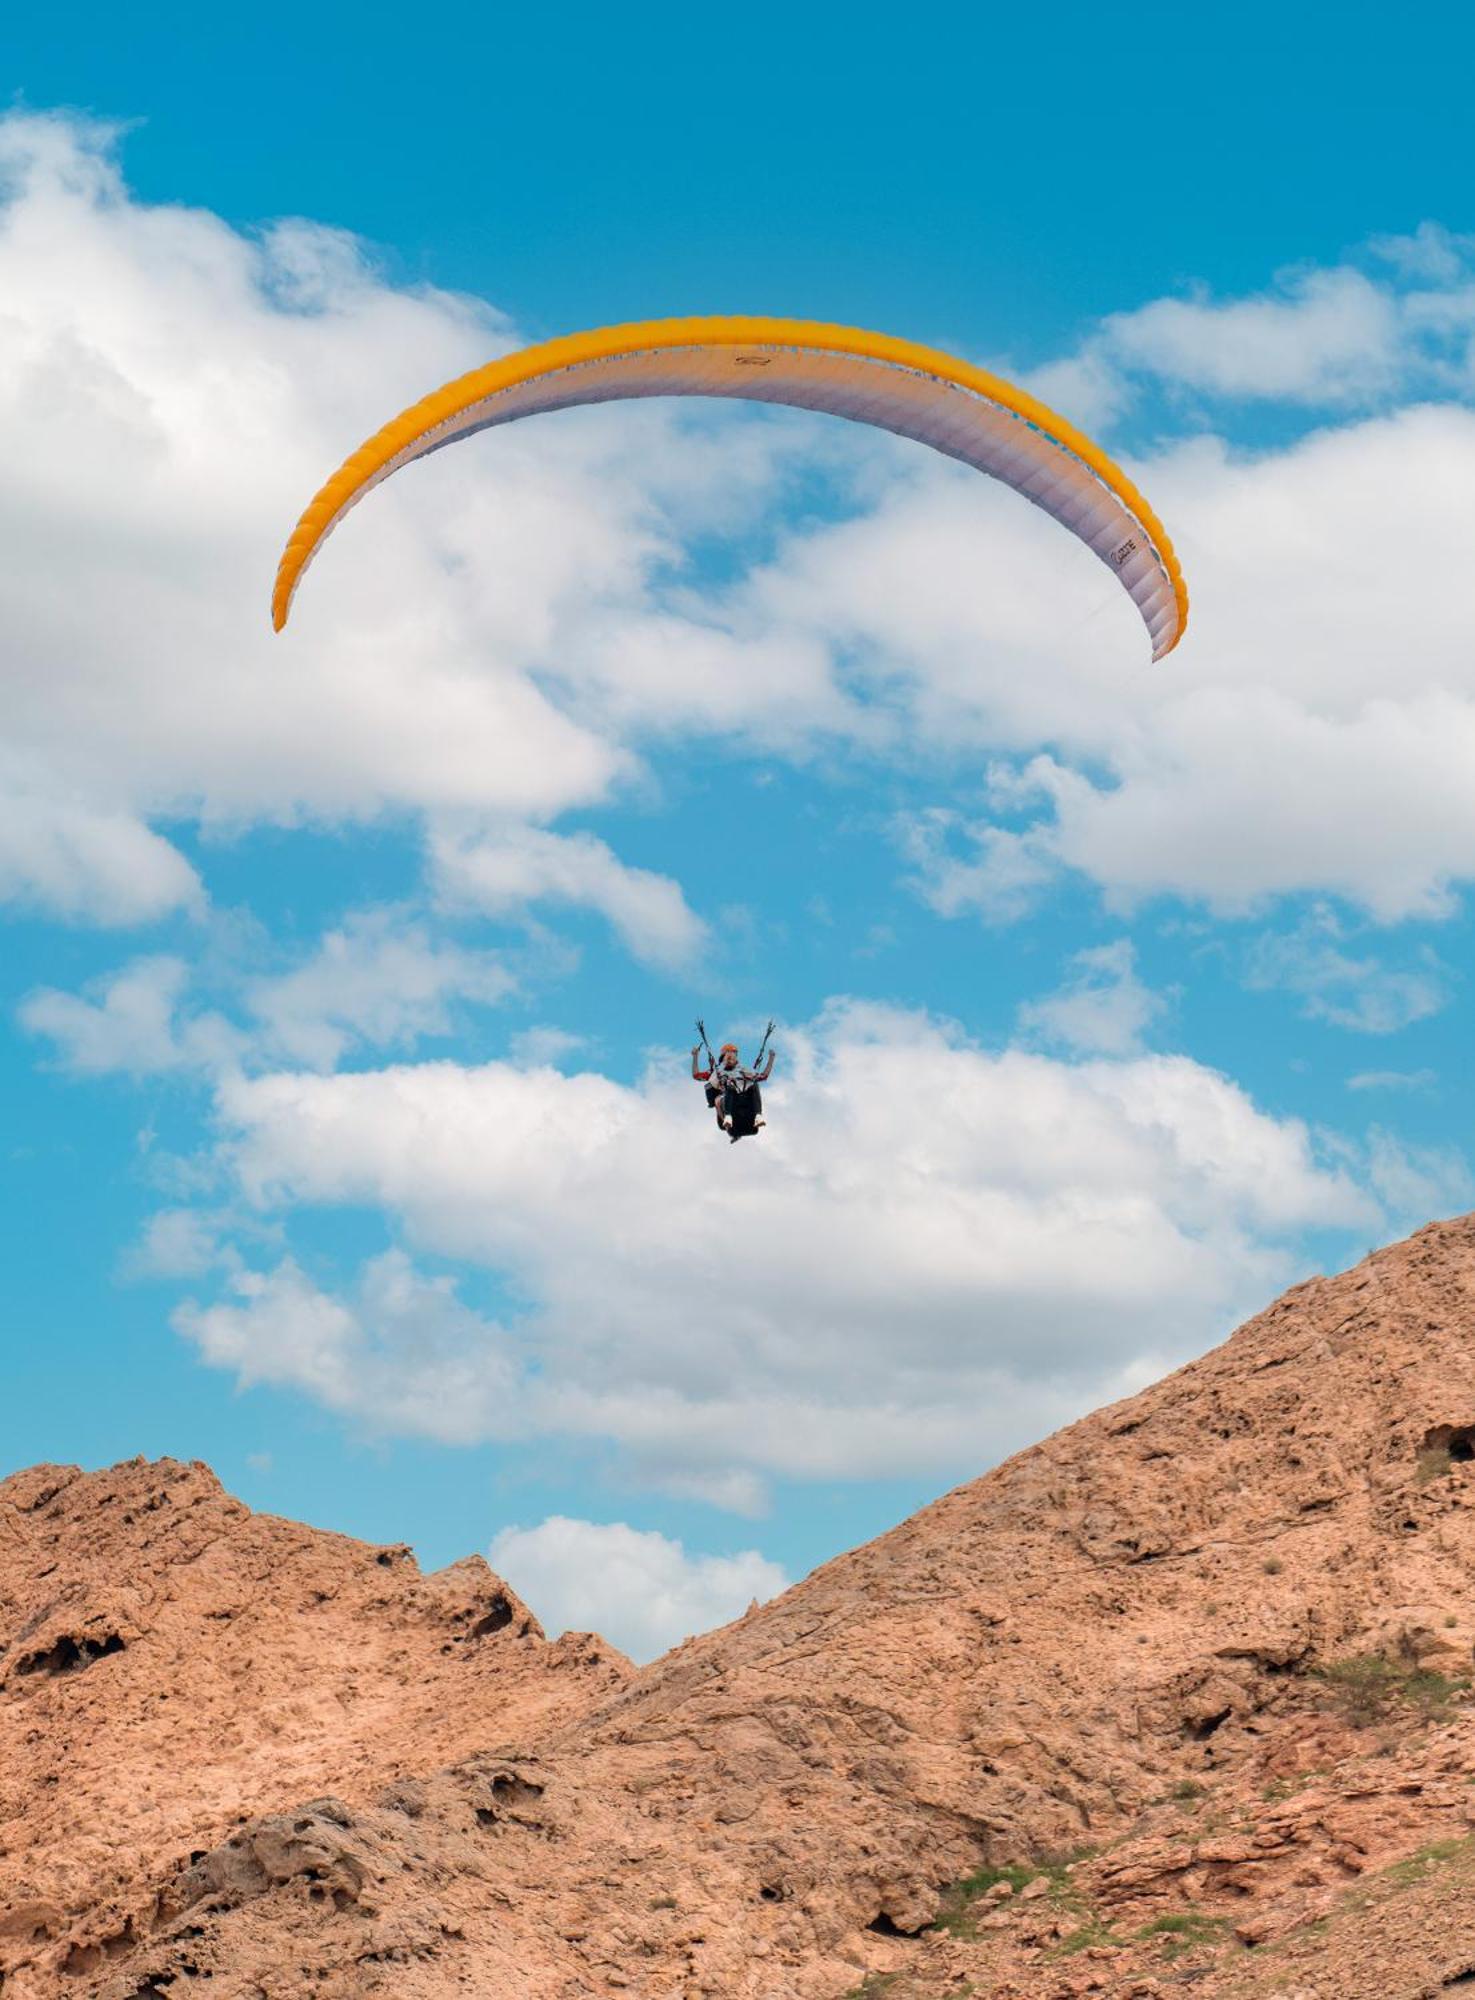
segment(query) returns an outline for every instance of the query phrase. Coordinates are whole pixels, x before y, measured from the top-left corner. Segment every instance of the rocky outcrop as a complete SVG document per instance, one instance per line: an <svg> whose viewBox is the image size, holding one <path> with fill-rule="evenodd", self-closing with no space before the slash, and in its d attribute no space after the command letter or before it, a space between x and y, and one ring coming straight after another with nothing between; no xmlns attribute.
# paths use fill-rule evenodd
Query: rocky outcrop
<svg viewBox="0 0 1475 2000"><path fill-rule="evenodd" d="M544 2000L626 1991L661 2000L839 2000L842 1995L1013 1997L1280 1994L1280 2000L1397 2000L1475 1985L1475 1656L1475 1220L1434 1226L1342 1276L1300 1286L1204 1360L1006 1463L739 1621L634 1675L593 1638L548 1645L525 1608L481 1565L422 1579L408 1557L247 1515L201 1468L131 1466L88 1477L38 1470L0 1486L0 1874L9 1895L0 1944L10 1995L136 2000L209 1976L217 1998L474 1992Z"/></svg>
<svg viewBox="0 0 1475 2000"><path fill-rule="evenodd" d="M0 1483L0 1970L4 1994L55 1993L55 1968L88 1973L128 1952L141 1933L148 1893L181 1854L213 1847L255 1816L331 1788L360 1796L498 1741L511 1730L551 1728L625 1682L632 1670L620 1654L588 1636L549 1644L532 1613L479 1558L424 1577L404 1546L373 1547L248 1511L201 1465L136 1461L98 1474L41 1466Z"/></svg>

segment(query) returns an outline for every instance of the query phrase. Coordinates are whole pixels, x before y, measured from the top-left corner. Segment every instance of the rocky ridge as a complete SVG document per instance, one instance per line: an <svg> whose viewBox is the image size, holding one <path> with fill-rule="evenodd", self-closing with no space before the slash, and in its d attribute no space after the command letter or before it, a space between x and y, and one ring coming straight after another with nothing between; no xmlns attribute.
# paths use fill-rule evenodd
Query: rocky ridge
<svg viewBox="0 0 1475 2000"><path fill-rule="evenodd" d="M598 1639L574 1634L550 1645L529 1609L476 1557L426 1578L405 1546L375 1547L257 1514L227 1494L205 1465L138 1461L87 1476L74 1468L39 1466L0 1483L0 1993L56 1993L56 1972L84 1973L138 1934L137 1898L144 1885L255 1814L332 1784L349 1791L381 1789L411 1771L467 1754L517 1717L520 1726L552 1726L630 1677L630 1663Z"/></svg>
<svg viewBox="0 0 1475 2000"><path fill-rule="evenodd" d="M690 1642L639 1674L591 1637L549 1644L512 1593L480 1565L422 1579L408 1558L248 1514L199 1467L133 1465L94 1475L39 1469L0 1485L0 1956L6 2000L143 2000L209 1983L218 2000L486 1994L540 2000L625 1992L686 2000L938 2000L970 1993L1012 2000L1195 1993L1231 2000L1408 2000L1475 1987L1475 1218L1426 1229L1341 1276L1301 1285L1204 1359L1010 1460L721 1632Z"/></svg>

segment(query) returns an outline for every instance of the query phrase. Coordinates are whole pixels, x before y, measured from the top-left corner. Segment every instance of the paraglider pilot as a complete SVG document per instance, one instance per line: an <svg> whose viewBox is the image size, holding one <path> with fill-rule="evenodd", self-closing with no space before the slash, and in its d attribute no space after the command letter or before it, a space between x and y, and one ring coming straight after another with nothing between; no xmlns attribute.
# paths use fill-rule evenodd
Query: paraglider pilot
<svg viewBox="0 0 1475 2000"><path fill-rule="evenodd" d="M718 1126L728 1132L731 1143L767 1124L762 1111L761 1085L768 1080L774 1065L775 1051L768 1046L774 1023L770 1022L760 1047L758 1065L749 1069L741 1064L738 1045L725 1042L714 1059L707 1043L704 1024L697 1022L701 1039L691 1050L693 1079L704 1084L707 1104L714 1109ZM705 1047L709 1066L701 1069L697 1060Z"/></svg>

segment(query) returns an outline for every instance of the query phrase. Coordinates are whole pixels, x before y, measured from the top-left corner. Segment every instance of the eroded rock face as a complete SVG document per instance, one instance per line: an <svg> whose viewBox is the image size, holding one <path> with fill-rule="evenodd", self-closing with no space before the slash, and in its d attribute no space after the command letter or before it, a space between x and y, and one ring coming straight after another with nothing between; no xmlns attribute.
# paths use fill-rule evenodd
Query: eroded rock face
<svg viewBox="0 0 1475 2000"><path fill-rule="evenodd" d="M6 1995L138 2000L205 1977L216 1996L484 1993L539 2000L628 1991L657 2000L832 2000L860 1990L938 2000L965 1988L1020 2000L1197 1992L1350 2000L1444 1992L1475 1981L1475 1713L1466 1704L1475 1622L1475 1220L1434 1226L1342 1276L1299 1287L1204 1360L1010 1461L755 1612L634 1675L593 1638L548 1645L523 1605L479 1564L421 1579L409 1557L249 1515L199 1467L133 1465L89 1477L40 1468L0 1486L0 1955Z"/></svg>
<svg viewBox="0 0 1475 2000"><path fill-rule="evenodd" d="M216 1847L242 1822L325 1790L371 1793L394 1779L576 1713L629 1678L629 1662L595 1639L549 1643L529 1610L479 1558L424 1577L406 1548L376 1548L248 1511L201 1465L136 1461L98 1474L41 1466L0 1483L0 1960L4 1994L54 1993L58 1965L80 1975L129 1954L151 1918L139 1900L183 1854Z"/></svg>

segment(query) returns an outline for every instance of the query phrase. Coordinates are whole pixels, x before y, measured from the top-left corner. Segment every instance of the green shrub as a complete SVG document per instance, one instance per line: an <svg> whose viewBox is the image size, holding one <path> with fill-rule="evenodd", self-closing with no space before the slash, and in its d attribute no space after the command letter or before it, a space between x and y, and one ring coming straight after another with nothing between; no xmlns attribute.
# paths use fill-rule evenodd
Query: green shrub
<svg viewBox="0 0 1475 2000"><path fill-rule="evenodd" d="M960 1937L973 1936L975 1928L972 1918L973 1906L1000 1882L1007 1882L1016 1893L1045 1871L1029 1862L985 1867L951 1885L943 1893L932 1927Z"/></svg>
<svg viewBox="0 0 1475 2000"><path fill-rule="evenodd" d="M1140 1928L1137 1935L1143 1938L1164 1934L1190 1936L1201 1930L1221 1935L1227 1920L1207 1917L1198 1912L1175 1912L1162 1915Z"/></svg>
<svg viewBox="0 0 1475 2000"><path fill-rule="evenodd" d="M1046 1879L1050 1901L1057 1909L1083 1908L1083 1899L1073 1892L1067 1876L1072 1866L1095 1855L1095 1847L1082 1847L1062 1853L1043 1855L1034 1860L987 1866L951 1885L943 1893L932 1927L964 1938L975 1935L974 1906L1000 1882L1007 1882L1016 1894L1040 1877Z"/></svg>
<svg viewBox="0 0 1475 2000"><path fill-rule="evenodd" d="M1223 1943L1230 1934L1231 1927L1228 1919L1212 1917L1196 1911L1166 1913L1140 1928L1135 1934L1140 1941L1161 1940L1163 1957L1173 1960L1192 1952Z"/></svg>
<svg viewBox="0 0 1475 2000"><path fill-rule="evenodd" d="M1092 1912L1085 1922L1061 1940L1055 1948L1055 1956L1068 1956L1089 1948L1098 1947L1121 1948L1126 1942L1114 1932L1110 1924L1102 1919L1098 1913Z"/></svg>
<svg viewBox="0 0 1475 2000"><path fill-rule="evenodd" d="M1353 1725L1362 1727L1384 1718L1401 1706L1414 1707L1427 1720L1445 1720L1452 1706L1469 1691L1470 1683L1467 1677L1448 1677L1435 1671L1404 1665L1376 1654L1354 1656L1313 1669L1313 1673L1330 1691L1338 1708Z"/></svg>

